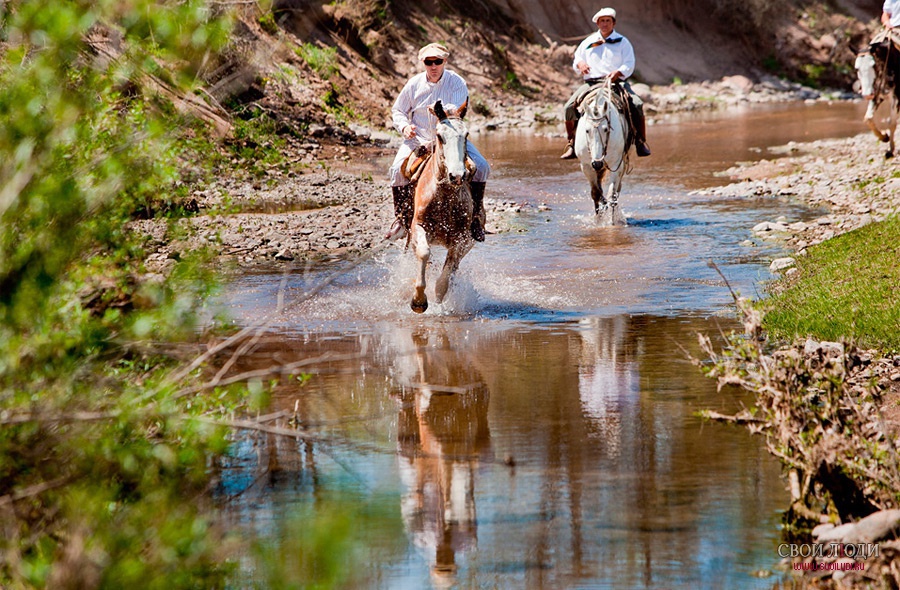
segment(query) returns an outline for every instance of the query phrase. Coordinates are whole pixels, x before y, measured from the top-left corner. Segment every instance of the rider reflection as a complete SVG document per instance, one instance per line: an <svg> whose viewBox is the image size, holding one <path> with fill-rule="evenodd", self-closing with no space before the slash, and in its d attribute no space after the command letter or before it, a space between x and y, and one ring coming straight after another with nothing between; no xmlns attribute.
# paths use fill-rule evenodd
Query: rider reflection
<svg viewBox="0 0 900 590"><path fill-rule="evenodd" d="M446 333L431 330L412 333L411 338L416 348L417 382L404 383L400 390L401 404L398 431L401 477L408 490L401 507L404 520L414 543L428 554L433 581L439 586L455 582L458 556L477 544L477 525L475 501L475 474L480 461L490 459L490 436L487 416L489 393L484 381L465 354L450 350Z"/></svg>

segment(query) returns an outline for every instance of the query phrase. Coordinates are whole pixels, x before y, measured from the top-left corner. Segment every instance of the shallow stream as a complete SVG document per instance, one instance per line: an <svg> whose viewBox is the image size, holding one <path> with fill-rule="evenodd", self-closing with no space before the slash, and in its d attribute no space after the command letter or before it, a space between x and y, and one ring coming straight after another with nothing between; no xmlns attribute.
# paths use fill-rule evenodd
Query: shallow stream
<svg viewBox="0 0 900 590"><path fill-rule="evenodd" d="M730 413L752 400L738 391L717 389L689 360L698 355L697 334L719 336L736 328L728 285L742 295L759 296L771 259L784 254L777 245L753 239L751 228L761 221L808 219L822 213L777 198L716 199L692 191L728 182L714 174L740 161L771 157L769 146L862 133L862 104L777 105L672 117L650 127L651 159L633 159L621 200L628 227L600 228L593 225L588 187L575 162L557 160L563 143L538 134L494 133L472 137L494 168L487 195L523 205L519 213L505 213L514 231L490 235L465 258L447 301L417 316L408 309L414 270L412 256L393 245L355 267L345 261L278 274L246 275L231 283L222 303L240 326L268 317L270 327L256 350L239 361L244 369L314 358L308 383L278 386L272 409L295 412L309 440L295 441L264 434L241 442L221 479L227 523L286 546L292 534L284 521L298 511L314 516L327 498L348 492L359 498L376 498L389 516L358 520L357 536L370 550L354 554L358 588L780 588L788 585L779 569L780 513L789 503L779 464L744 429L701 421L696 412L706 408Z"/></svg>

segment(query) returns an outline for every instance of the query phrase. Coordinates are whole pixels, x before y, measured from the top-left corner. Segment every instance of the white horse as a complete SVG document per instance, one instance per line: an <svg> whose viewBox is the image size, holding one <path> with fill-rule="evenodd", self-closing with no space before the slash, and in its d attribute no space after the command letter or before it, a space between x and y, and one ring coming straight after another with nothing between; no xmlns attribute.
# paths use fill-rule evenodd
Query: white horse
<svg viewBox="0 0 900 590"><path fill-rule="evenodd" d="M627 118L617 107L613 99L613 86L611 82L607 82L586 96L581 106L583 113L578 122L574 147L581 164L582 171L590 184L596 219L603 225L626 225L626 220L620 209L618 201L623 177L626 173L629 126Z"/></svg>
<svg viewBox="0 0 900 590"><path fill-rule="evenodd" d="M892 158L895 152L895 135L900 113L900 86L898 86L898 75L900 75L900 38L891 31L883 31L874 38L869 48L857 57L855 65L863 96L871 96L864 118L867 125L880 141L889 144L885 157ZM875 116L879 106L886 98L889 104L886 131L879 129Z"/></svg>

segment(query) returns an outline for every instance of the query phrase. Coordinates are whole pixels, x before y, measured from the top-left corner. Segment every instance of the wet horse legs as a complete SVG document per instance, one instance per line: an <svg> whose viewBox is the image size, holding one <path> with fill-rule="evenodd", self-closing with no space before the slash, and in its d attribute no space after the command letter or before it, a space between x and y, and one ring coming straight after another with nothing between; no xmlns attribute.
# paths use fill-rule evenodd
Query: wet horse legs
<svg viewBox="0 0 900 590"><path fill-rule="evenodd" d="M431 252L424 229L415 223L412 229L412 238L411 242L416 256L418 260L419 266L415 284L415 293L411 302L411 309L417 313L422 313L426 311L428 306L427 296L425 292L426 284L426 271ZM442 296L438 296L439 301Z"/></svg>

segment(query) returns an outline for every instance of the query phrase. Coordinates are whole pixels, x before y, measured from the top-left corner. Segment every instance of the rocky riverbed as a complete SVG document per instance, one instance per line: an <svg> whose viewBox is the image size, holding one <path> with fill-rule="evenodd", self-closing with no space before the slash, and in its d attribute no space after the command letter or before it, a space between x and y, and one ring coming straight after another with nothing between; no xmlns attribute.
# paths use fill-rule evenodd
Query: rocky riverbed
<svg viewBox="0 0 900 590"><path fill-rule="evenodd" d="M777 219L757 225L753 231L761 237L782 240L800 255L810 246L894 214L900 209L900 172L893 160L885 158L885 147L870 132L849 138L789 144L771 151L779 158L738 164L722 173L733 183L701 192L734 198L761 197L797 199L822 211L822 215L810 222Z"/></svg>
<svg viewBox="0 0 900 590"><path fill-rule="evenodd" d="M359 125L340 126L335 124L310 127L310 142L289 144L286 160L298 163L289 169L273 168L261 177L243 173L240 166L205 185L195 187L191 197L198 204L199 214L178 221L179 231L175 233L164 219L134 221L133 230L148 237L147 271L162 274L184 253L202 246L211 249L223 263L247 267L359 255L379 244L394 215L385 171L400 139L390 129L374 129ZM814 224L800 224L780 219L758 229L761 234L784 238L797 249L879 218L892 210L894 181L874 182L884 176L883 150L871 134L850 140L786 146L792 157L737 166L728 172L737 182L710 192L737 197L767 195L786 198L801 198L831 210ZM644 98L650 122L676 112L792 100L847 100L853 95L837 92L822 92L773 78L754 83L744 76L730 76L719 81L654 87L638 84L634 88ZM536 129L540 124L562 137L561 106L531 102L520 104L491 104L484 113L470 115L470 127L474 132L500 128ZM488 213L488 232L499 233L510 230L510 221L525 205L491 198L489 185L485 203Z"/></svg>

